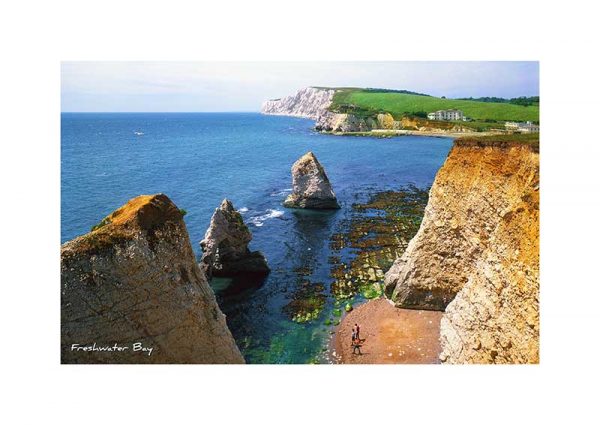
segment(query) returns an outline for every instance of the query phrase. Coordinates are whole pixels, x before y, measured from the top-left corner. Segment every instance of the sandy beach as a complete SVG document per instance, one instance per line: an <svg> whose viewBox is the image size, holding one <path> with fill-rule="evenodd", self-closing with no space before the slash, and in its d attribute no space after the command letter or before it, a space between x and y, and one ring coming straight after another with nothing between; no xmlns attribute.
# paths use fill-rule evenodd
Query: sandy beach
<svg viewBox="0 0 600 425"><path fill-rule="evenodd" d="M425 130L385 130L375 129L370 131L373 135L400 136L404 135L421 136L448 137L452 137L454 138L466 136L479 137L483 137L501 134L504 132L493 131L479 132L460 132L438 131L433 130L429 131Z"/></svg>
<svg viewBox="0 0 600 425"><path fill-rule="evenodd" d="M361 305L346 315L338 327L331 345L331 354L337 363L348 364L429 364L440 363L438 356L440 352L439 333L440 320L443 313L435 311L400 309L395 307L385 298L373 300ZM360 339L363 340L361 348L362 355L352 353L351 340L352 327L357 322L360 327Z"/></svg>
<svg viewBox="0 0 600 425"><path fill-rule="evenodd" d="M419 136L455 138L468 136L471 137L482 137L493 136L506 133L499 131L475 132L459 132L437 131L433 130L429 131L425 130L396 130L374 129L374 130L359 132L329 132L323 131L320 133L338 136L371 137L388 138L402 136Z"/></svg>

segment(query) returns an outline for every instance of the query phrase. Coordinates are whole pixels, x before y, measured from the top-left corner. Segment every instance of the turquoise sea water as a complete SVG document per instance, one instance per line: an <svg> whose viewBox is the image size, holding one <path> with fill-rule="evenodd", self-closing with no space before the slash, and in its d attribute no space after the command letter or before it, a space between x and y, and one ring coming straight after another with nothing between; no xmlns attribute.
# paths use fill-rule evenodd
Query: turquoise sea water
<svg viewBox="0 0 600 425"><path fill-rule="evenodd" d="M185 219L194 249L200 255L199 241L203 238L213 211L226 196L242 214L254 236L250 249L264 251L272 271L267 280L240 292L228 281L220 280L212 282L232 332L249 363L305 363L309 361L326 361L322 353L328 342L331 330L324 322L333 307L333 299L327 298L325 309L315 321L295 324L283 310L299 285L297 269L310 269L303 283L325 285L325 295L330 284L328 257L332 254L328 241L343 219L347 218L352 204L378 191L397 189L409 185L428 189L452 145L451 138L401 137L389 139L321 135L312 131L313 122L305 119L262 115L252 113L90 114L64 114L61 118L61 242L85 233L105 216L137 195L163 192L188 213ZM313 151L325 168L343 209L338 211L322 213L288 210L281 205L291 188L290 168L294 161L309 150Z"/></svg>

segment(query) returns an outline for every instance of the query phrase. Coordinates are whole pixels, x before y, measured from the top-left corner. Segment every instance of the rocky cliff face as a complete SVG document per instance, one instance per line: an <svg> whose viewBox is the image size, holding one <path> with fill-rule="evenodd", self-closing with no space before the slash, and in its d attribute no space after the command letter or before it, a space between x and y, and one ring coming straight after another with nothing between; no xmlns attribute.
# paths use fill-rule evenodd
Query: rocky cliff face
<svg viewBox="0 0 600 425"><path fill-rule="evenodd" d="M326 209L336 209L340 208L326 173L324 169L312 152L308 152L292 165L292 192L284 202L284 206L291 208Z"/></svg>
<svg viewBox="0 0 600 425"><path fill-rule="evenodd" d="M309 87L300 90L295 94L280 99L270 100L263 103L261 112L265 114L294 116L312 119L316 121L315 126L316 131L333 132L362 132L374 129L389 129L400 128L400 123L394 120L390 114L379 114L368 117L363 117L353 114L330 112L328 109L335 93L335 89L324 89Z"/></svg>
<svg viewBox="0 0 600 425"><path fill-rule="evenodd" d="M372 117L363 117L352 114L328 112L328 111L320 115L317 119L315 125L315 130L327 132L363 132L375 129L401 129L400 124L393 119L392 115L388 113L375 115Z"/></svg>
<svg viewBox="0 0 600 425"><path fill-rule="evenodd" d="M312 87L308 87L300 90L295 94L280 99L270 100L263 103L261 110L263 114L296 116L305 118L316 119L327 110L331 103L335 90L331 89L321 89Z"/></svg>
<svg viewBox="0 0 600 425"><path fill-rule="evenodd" d="M408 130L422 131L444 133L450 132L455 133L471 133L475 131L473 129L454 122L438 121L427 120L427 119L416 117L411 117L405 116L400 120L399 125L400 128Z"/></svg>
<svg viewBox="0 0 600 425"><path fill-rule="evenodd" d="M539 191L534 187L527 187L518 201L502 212L502 219L490 238L489 245L476 265L466 284L447 308L440 325L441 361L448 363L539 363Z"/></svg>
<svg viewBox="0 0 600 425"><path fill-rule="evenodd" d="M196 263L181 212L164 194L137 197L105 218L93 231L64 244L61 248L61 357L63 363L244 363L243 358L227 326L225 319L203 274Z"/></svg>
<svg viewBox="0 0 600 425"><path fill-rule="evenodd" d="M385 277L386 293L399 307L446 310L441 329L442 361L451 363L476 362L536 362L538 358L539 224L539 156L535 145L513 142L457 141L436 177L422 224L403 256L396 261Z"/></svg>
<svg viewBox="0 0 600 425"><path fill-rule="evenodd" d="M317 118L314 128L318 131L339 133L356 132L364 132L374 130L409 130L433 132L437 132L441 134L449 132L471 132L474 130L456 123L439 121L431 121L415 117L404 117L400 120L395 120L391 114L387 113L381 113L370 116L360 116L355 114L339 113L326 111Z"/></svg>
<svg viewBox="0 0 600 425"><path fill-rule="evenodd" d="M490 238L497 228L505 212L510 210L527 189L538 185L538 154L527 145L509 144L504 147L455 144L444 165L439 171L430 192L430 197L420 229L407 248L404 255L396 261L386 275L386 292L399 306L426 309L443 310L465 284L476 263L490 243Z"/></svg>
<svg viewBox="0 0 600 425"><path fill-rule="evenodd" d="M215 211L204 238L200 243L203 250L203 254L200 265L207 277L218 276L228 277L243 274L256 274L265 275L269 273L269 268L263 254L259 251L251 252L248 247L253 235L243 221L242 216L234 208L231 202L225 199Z"/></svg>

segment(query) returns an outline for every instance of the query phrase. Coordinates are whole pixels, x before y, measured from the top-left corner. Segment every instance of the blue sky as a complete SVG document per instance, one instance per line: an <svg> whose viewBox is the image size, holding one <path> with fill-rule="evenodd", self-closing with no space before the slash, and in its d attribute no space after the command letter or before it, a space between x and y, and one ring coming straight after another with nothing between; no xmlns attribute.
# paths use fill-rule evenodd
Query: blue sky
<svg viewBox="0 0 600 425"><path fill-rule="evenodd" d="M67 112L187 112L258 111L263 100L285 96L305 86L345 86L405 89L438 96L455 97L474 97L487 96L510 97L539 95L539 62L505 62L63 62L61 69L61 110Z"/></svg>

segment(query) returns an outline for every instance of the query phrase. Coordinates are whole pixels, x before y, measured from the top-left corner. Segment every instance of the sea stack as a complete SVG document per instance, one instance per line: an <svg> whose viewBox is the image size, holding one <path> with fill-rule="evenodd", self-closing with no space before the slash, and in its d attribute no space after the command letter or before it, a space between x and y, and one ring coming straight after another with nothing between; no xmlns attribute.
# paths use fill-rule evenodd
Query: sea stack
<svg viewBox="0 0 600 425"><path fill-rule="evenodd" d="M293 190L284 202L284 206L290 208L321 209L338 209L340 208L326 173L324 169L312 152L308 152L297 161L293 165L291 170Z"/></svg>
<svg viewBox="0 0 600 425"><path fill-rule="evenodd" d="M138 196L106 217L88 233L64 244L61 249L61 362L67 363L245 363L243 358L227 326L225 318L205 277L197 265L182 213L165 194Z"/></svg>
<svg viewBox="0 0 600 425"><path fill-rule="evenodd" d="M251 252L247 246L252 239L252 234L243 221L241 214L234 209L233 205L228 199L224 199L221 204L214 212L204 238L200 243L203 253L200 265L208 278L213 276L222 277L232 277L240 275L267 275L270 270L263 254L258 251Z"/></svg>

